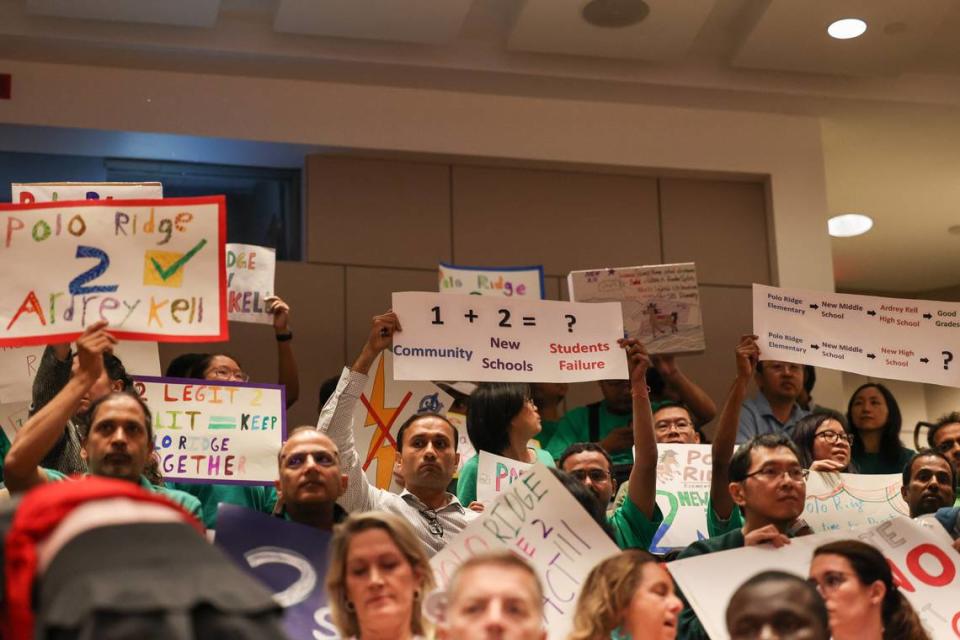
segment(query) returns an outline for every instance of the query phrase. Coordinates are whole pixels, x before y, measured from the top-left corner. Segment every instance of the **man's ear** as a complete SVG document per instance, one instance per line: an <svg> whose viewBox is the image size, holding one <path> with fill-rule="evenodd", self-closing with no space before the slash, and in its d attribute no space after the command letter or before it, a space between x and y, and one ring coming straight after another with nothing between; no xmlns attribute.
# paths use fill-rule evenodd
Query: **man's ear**
<svg viewBox="0 0 960 640"><path fill-rule="evenodd" d="M907 487L906 485L901 485L901 494L904 501L907 501L908 494Z"/></svg>
<svg viewBox="0 0 960 640"><path fill-rule="evenodd" d="M342 496L345 492L348 486L349 482L349 474L341 474L340 479L340 491L338 497Z"/></svg>
<svg viewBox="0 0 960 640"><path fill-rule="evenodd" d="M282 499L282 493L281 484L278 478L274 481L274 487L278 497L278 500Z"/></svg>
<svg viewBox="0 0 960 640"><path fill-rule="evenodd" d="M122 391L124 388L124 382L121 380L111 380L111 387L112 391Z"/></svg>
<svg viewBox="0 0 960 640"><path fill-rule="evenodd" d="M733 500L738 506L744 506L746 502L742 483L738 482L729 482L728 489Z"/></svg>
<svg viewBox="0 0 960 640"><path fill-rule="evenodd" d="M88 460L88 455L86 449L85 450L86 439L84 439L82 443L82 445L80 449L80 453L81 459L85 462L89 461Z"/></svg>
<svg viewBox="0 0 960 640"><path fill-rule="evenodd" d="M701 444L702 441L701 438L700 432L695 430L694 433L694 439L693 444Z"/></svg>

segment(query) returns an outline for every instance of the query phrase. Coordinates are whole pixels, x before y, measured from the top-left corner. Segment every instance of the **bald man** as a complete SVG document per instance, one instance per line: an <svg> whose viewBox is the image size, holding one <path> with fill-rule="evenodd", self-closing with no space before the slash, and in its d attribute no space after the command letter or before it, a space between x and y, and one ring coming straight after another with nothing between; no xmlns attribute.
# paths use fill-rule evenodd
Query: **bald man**
<svg viewBox="0 0 960 640"><path fill-rule="evenodd" d="M339 450L329 437L309 425L295 428L281 448L278 457L278 478L275 482L278 498L278 504L282 505L279 515L285 519L323 530L331 530L333 525L345 517L346 513L335 501L346 491L349 476L341 471Z"/></svg>

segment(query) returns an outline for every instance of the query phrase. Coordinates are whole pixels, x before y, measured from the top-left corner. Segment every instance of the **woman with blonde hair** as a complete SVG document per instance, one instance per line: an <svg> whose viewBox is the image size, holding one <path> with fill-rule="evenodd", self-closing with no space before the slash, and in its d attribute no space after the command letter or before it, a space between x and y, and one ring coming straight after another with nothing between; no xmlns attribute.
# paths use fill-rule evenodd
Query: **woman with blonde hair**
<svg viewBox="0 0 960 640"><path fill-rule="evenodd" d="M392 514L380 511L370 511L350 516L336 528L331 544L331 559L326 578L326 585L332 617L343 638L356 638L360 640L409 640L427 635L427 627L421 612L423 596L435 586L433 574L422 543L406 521Z"/></svg>
<svg viewBox="0 0 960 640"><path fill-rule="evenodd" d="M568 640L604 640L628 637L636 639L671 640L676 637L678 621L682 603L675 593L672 579L662 565L649 553L635 548L602 561L591 570L582 588L574 617L574 627Z"/></svg>

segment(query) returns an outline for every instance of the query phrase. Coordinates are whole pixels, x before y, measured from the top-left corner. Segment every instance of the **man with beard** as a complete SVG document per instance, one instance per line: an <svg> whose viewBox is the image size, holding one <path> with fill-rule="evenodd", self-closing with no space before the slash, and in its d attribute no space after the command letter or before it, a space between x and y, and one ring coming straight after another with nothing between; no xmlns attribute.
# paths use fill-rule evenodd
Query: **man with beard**
<svg viewBox="0 0 960 640"><path fill-rule="evenodd" d="M755 381L759 389L759 393L743 402L740 414L737 442L742 443L756 436L769 433L783 433L790 435L793 424L810 413L800 407L797 401L803 390L803 366L798 364L769 360L756 362ZM751 336L755 342L757 336Z"/></svg>
<svg viewBox="0 0 960 640"><path fill-rule="evenodd" d="M902 497L907 504L912 518L922 515L936 513L939 509L953 505L955 497L955 471L947 459L940 453L932 449L923 449L912 456L903 471L903 481L901 489Z"/></svg>

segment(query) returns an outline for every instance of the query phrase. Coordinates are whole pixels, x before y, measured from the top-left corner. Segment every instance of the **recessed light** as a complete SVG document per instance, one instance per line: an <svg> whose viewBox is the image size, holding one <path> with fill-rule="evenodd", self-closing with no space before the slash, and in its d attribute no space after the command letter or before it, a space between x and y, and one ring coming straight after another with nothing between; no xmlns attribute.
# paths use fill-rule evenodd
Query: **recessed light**
<svg viewBox="0 0 960 640"><path fill-rule="evenodd" d="M830 24L827 29L828 34L833 38L842 40L855 38L860 36L867 30L867 25L865 21L857 18L844 18L836 21Z"/></svg>
<svg viewBox="0 0 960 640"><path fill-rule="evenodd" d="M873 221L870 217L859 214L844 214L833 217L828 220L828 225L829 235L836 237L851 237L860 235L865 233L871 229L873 225Z"/></svg>

